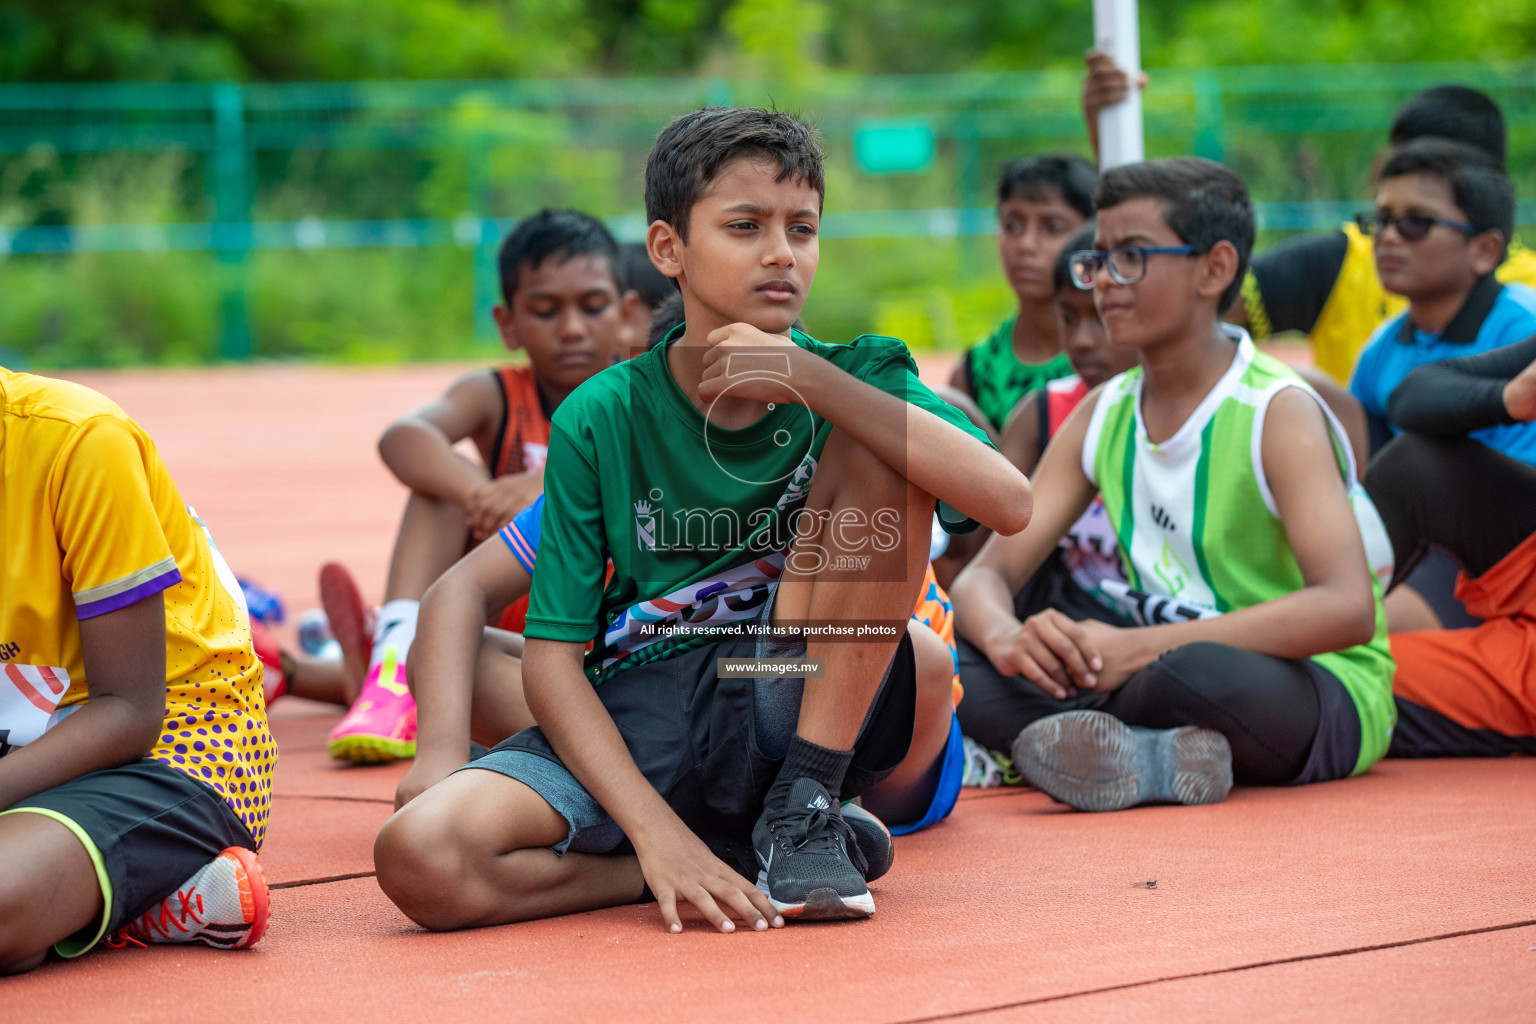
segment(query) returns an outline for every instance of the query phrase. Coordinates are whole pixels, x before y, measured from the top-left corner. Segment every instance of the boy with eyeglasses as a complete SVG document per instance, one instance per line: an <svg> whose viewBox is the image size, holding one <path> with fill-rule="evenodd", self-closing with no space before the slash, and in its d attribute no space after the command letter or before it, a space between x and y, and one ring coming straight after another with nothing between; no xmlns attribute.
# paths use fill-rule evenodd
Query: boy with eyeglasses
<svg viewBox="0 0 1536 1024"><path fill-rule="evenodd" d="M1226 318L1246 326L1256 340L1291 331L1307 334L1318 370L1342 384L1347 382L1363 345L1375 325L1404 309L1402 297L1383 289L1374 266L1372 237L1350 221L1335 230L1290 238L1255 257L1244 280L1240 298ZM1507 134L1503 113L1488 95L1466 86L1449 83L1428 88L1410 97L1395 113L1388 132L1388 145L1398 146L1420 138L1447 139L1473 146L1501 166L1506 162ZM1098 111L1127 98L1130 77L1115 65L1110 55L1094 49L1085 56L1088 71L1083 90L1083 107L1095 153ZM1511 238L1505 261L1494 271L1500 280L1536 286L1536 252Z"/></svg>
<svg viewBox="0 0 1536 1024"><path fill-rule="evenodd" d="M1344 433L1306 382L1219 318L1237 295L1254 237L1253 205L1240 179L1218 163L1179 157L1106 170L1096 192L1096 248L1072 256L1074 282L1092 291L1112 344L1137 349L1139 365L1088 393L1054 437L1033 476L1037 507L1024 532L991 539L951 589L959 631L1013 686L1014 700L992 706L1018 732L1011 751L1025 778L1053 797L1081 810L1117 810L1148 802L1209 803L1223 800L1232 785L1291 785L1343 778L1367 770L1387 749L1395 717L1382 595L1362 538L1362 522L1379 521L1359 487ZM1121 591L1140 626L1120 627L1050 609L1019 621L1013 598L1097 494L1101 494L1130 582Z"/></svg>
<svg viewBox="0 0 1536 1024"><path fill-rule="evenodd" d="M1395 149L1384 166L1374 212L1361 219L1375 237L1375 263L1384 288L1409 300L1408 310L1383 322L1370 337L1350 381L1350 391L1362 404L1371 420L1373 450L1399 430L1388 423L1388 398L1410 370L1430 362L1489 351L1536 334L1536 291L1519 284L1500 284L1493 272L1503 261L1514 222L1515 192L1509 178L1497 164L1476 149L1444 140L1424 138ZM1507 426L1480 433L1478 439L1522 462L1536 465L1536 432Z"/></svg>

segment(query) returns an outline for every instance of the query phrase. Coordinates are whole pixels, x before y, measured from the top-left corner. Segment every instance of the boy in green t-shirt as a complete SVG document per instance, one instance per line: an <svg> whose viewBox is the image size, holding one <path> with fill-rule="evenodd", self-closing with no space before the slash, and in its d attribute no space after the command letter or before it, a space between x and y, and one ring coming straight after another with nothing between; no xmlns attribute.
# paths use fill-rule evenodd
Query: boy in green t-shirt
<svg viewBox="0 0 1536 1024"><path fill-rule="evenodd" d="M1016 700L993 708L1012 717L1014 759L1030 782L1080 810L1113 810L1151 801L1206 803L1223 800L1232 784L1285 785L1339 778L1364 771L1385 753L1395 718L1381 589L1368 562L1362 528L1381 524L1354 479L1353 460L1342 431L1304 381L1219 318L1237 294L1254 236L1253 207L1241 180L1217 163L1181 157L1106 170L1096 190L1096 249L1072 255L1073 279L1092 291L1112 343L1137 348L1140 364L1087 394L1051 442L1034 477L1040 500L1027 530L1012 538L993 538L956 582L953 595L960 632L990 663L972 667L1015 679ZM1100 491L1127 570L1128 585L1102 584L1142 626L1121 628L1048 610L1019 621L1013 596Z"/></svg>
<svg viewBox="0 0 1536 1024"><path fill-rule="evenodd" d="M924 578L933 508L953 531L983 523L1005 534L1022 530L1030 511L1029 483L962 416L923 387L901 342L866 336L846 345L823 345L793 328L815 274L824 185L820 147L808 128L785 113L710 107L679 118L660 135L646 168L650 259L681 286L687 319L663 344L597 375L560 405L551 430L539 571L534 577L523 662L524 695L539 728L525 730L406 804L380 833L375 855L381 887L411 918L432 929L494 924L636 901L653 893L671 930L681 930L676 903L686 899L722 932L801 918L867 917L875 909L862 873L868 861L837 805L888 776L906 757L914 723L913 659L905 626Z"/></svg>
<svg viewBox="0 0 1536 1024"><path fill-rule="evenodd" d="M989 336L966 351L957 363L949 385L967 394L995 431L1001 431L1014 407L1027 393L1073 372L1058 342L1052 268L1066 241L1093 213L1091 198L1097 175L1092 165L1079 156L1049 154L1016 160L1004 166L998 185L998 245L1002 267L1019 305Z"/></svg>

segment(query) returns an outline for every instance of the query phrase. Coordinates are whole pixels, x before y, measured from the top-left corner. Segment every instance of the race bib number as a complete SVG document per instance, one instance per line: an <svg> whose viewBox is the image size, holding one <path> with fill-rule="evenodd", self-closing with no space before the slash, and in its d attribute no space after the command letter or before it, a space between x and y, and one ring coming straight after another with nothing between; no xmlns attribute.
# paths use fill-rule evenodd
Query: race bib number
<svg viewBox="0 0 1536 1024"><path fill-rule="evenodd" d="M36 740L57 720L58 704L70 687L70 676L64 668L32 665L10 664L0 670L0 755Z"/></svg>

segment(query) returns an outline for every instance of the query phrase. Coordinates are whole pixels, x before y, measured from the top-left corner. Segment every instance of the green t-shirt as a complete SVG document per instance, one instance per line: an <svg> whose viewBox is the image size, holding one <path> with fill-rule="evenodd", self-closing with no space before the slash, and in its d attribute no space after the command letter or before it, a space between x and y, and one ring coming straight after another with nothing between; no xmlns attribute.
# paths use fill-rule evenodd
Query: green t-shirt
<svg viewBox="0 0 1536 1024"><path fill-rule="evenodd" d="M1018 315L1012 315L1007 318L986 338L967 351L964 357L967 390L983 414L1000 431L1015 406L1029 392L1043 387L1050 381L1068 376L1074 372L1066 355L1061 353L1041 364L1019 362L1013 347L1013 331Z"/></svg>
<svg viewBox="0 0 1536 1024"><path fill-rule="evenodd" d="M666 343L595 375L562 402L553 418L547 463L538 570L534 578L525 632L528 637L594 644L586 659L587 675L596 683L634 665L665 659L709 640L706 630L753 618L772 594L794 535L793 517L804 505L832 424L800 404L779 404L750 426L730 431L710 424L671 378ZM795 344L828 360L852 376L935 414L987 444L983 434L921 383L905 344L890 338L863 335L848 345L827 345L793 331ZM900 543L891 522L871 521L861 531L873 543ZM951 533L974 529L977 524L941 504L940 519ZM928 544L926 535L906 542Z"/></svg>

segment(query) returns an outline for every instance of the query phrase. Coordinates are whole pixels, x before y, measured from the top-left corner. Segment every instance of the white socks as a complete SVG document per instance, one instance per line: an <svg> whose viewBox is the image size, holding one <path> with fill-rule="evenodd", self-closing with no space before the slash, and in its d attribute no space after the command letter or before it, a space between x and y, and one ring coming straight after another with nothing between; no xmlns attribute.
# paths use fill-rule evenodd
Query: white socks
<svg viewBox="0 0 1536 1024"><path fill-rule="evenodd" d="M394 650L397 665L403 666L416 633L420 606L419 600L398 599L387 603L378 612L370 664L370 670L383 662L389 650Z"/></svg>

